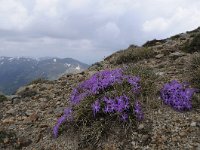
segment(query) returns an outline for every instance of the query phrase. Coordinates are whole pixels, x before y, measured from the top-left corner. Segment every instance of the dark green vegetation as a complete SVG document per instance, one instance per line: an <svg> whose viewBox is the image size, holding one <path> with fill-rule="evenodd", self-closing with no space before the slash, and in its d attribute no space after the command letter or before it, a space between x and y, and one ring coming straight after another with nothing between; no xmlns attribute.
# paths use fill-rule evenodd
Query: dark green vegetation
<svg viewBox="0 0 200 150"><path fill-rule="evenodd" d="M198 53L194 55L191 60L189 70L190 79L192 83L195 87L200 89L200 54Z"/></svg>
<svg viewBox="0 0 200 150"><path fill-rule="evenodd" d="M36 90L30 89L27 87L28 88L24 88L26 89L18 93L18 96L19 94L22 98L35 96L37 94Z"/></svg>
<svg viewBox="0 0 200 150"><path fill-rule="evenodd" d="M162 44L166 42L166 40L161 40L153 39L155 40L147 41L144 45L143 43L143 47L149 47L154 46L158 44Z"/></svg>
<svg viewBox="0 0 200 150"><path fill-rule="evenodd" d="M43 78L40 78L36 79L30 82L29 85L34 84L42 83L46 83L49 82L47 79Z"/></svg>
<svg viewBox="0 0 200 150"><path fill-rule="evenodd" d="M16 134L10 131L0 131L0 148L4 149L8 147L9 146L15 147L16 148L17 139Z"/></svg>
<svg viewBox="0 0 200 150"><path fill-rule="evenodd" d="M8 130L6 131L0 131L0 149L19 149L19 150L23 148L21 147L26 147L32 143L32 141L30 140L28 140L24 138L18 138L15 132L11 131L12 130Z"/></svg>
<svg viewBox="0 0 200 150"><path fill-rule="evenodd" d="M175 40L181 38L180 34L176 34L178 35L175 35L171 37L169 37L173 40Z"/></svg>
<svg viewBox="0 0 200 150"><path fill-rule="evenodd" d="M7 98L3 95L0 94L0 103L7 100Z"/></svg>
<svg viewBox="0 0 200 150"><path fill-rule="evenodd" d="M6 94L13 94L18 88L27 84L30 82L39 78L43 78L47 79L52 80L56 79L65 73L72 73L77 71L81 71L87 68L89 66L71 58L61 59L56 58L56 59L51 58L38 60L29 58L18 58L4 57L0 57L0 91L1 91ZM80 70L75 69L78 66L80 66Z"/></svg>
<svg viewBox="0 0 200 150"><path fill-rule="evenodd" d="M194 36L192 40L188 40L184 45L183 47L183 51L190 53L196 52L200 52L200 34L198 33L199 34L194 34Z"/></svg>
<svg viewBox="0 0 200 150"><path fill-rule="evenodd" d="M156 55L155 54L155 53L151 48L147 48L141 47L143 48L129 48L126 50L120 52L113 61L112 63L116 64L131 63L137 62L137 61L145 59L151 58Z"/></svg>
<svg viewBox="0 0 200 150"><path fill-rule="evenodd" d="M189 74L188 74L190 81L194 87L197 87L195 88L200 89L200 53L196 53L198 54L195 54L192 58L190 62L189 69ZM200 107L200 90L199 93L196 94L193 99L193 104L194 108L195 108L199 109Z"/></svg>

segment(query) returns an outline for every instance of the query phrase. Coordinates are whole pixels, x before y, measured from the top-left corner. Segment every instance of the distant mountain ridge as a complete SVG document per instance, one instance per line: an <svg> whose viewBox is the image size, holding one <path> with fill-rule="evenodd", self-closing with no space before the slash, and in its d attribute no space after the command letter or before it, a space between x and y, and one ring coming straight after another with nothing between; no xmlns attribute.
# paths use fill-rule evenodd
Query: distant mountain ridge
<svg viewBox="0 0 200 150"><path fill-rule="evenodd" d="M57 79L58 78L64 74L81 72L89 67L88 65L74 59L70 58L37 58L39 59L24 57L0 57L0 91L1 91L6 94L11 94L16 91L19 87L24 85L38 78L43 78L51 80Z"/></svg>

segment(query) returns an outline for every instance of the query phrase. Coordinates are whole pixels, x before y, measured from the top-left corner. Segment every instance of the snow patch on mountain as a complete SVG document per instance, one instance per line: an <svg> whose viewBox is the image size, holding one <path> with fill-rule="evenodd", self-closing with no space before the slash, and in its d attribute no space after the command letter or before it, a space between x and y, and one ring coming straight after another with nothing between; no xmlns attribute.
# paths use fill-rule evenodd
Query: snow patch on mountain
<svg viewBox="0 0 200 150"><path fill-rule="evenodd" d="M79 65L74 69L79 70L80 70L80 66Z"/></svg>
<svg viewBox="0 0 200 150"><path fill-rule="evenodd" d="M72 64L65 63L64 65L68 67L72 66L70 65Z"/></svg>

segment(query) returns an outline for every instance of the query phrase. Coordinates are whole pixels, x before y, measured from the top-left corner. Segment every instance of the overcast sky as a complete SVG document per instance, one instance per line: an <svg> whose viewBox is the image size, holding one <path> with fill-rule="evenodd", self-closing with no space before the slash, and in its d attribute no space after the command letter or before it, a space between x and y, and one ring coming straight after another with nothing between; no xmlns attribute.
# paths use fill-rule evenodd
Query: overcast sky
<svg viewBox="0 0 200 150"><path fill-rule="evenodd" d="M42 57L48 56L65 57L71 57L90 64L103 59L104 56L107 56L120 49L126 48L131 44L135 44L140 45L147 41L155 38L159 39L168 37L172 35L194 29L200 26L200 0L0 0L0 56L19 56Z"/></svg>

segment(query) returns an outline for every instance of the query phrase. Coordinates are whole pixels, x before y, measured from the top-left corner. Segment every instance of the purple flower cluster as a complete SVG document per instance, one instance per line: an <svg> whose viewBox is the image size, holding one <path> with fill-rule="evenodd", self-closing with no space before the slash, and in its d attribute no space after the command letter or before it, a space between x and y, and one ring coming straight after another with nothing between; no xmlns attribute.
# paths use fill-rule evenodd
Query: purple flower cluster
<svg viewBox="0 0 200 150"><path fill-rule="evenodd" d="M121 118L123 121L127 121L128 117L128 114L130 114L130 109L131 107L129 98L125 95L124 95L113 98L104 97L100 100L96 100L92 105L92 108L94 116L98 113L100 112L107 113L114 113L119 114ZM143 118L143 113L141 107L141 106L138 101L135 105L134 110L136 117L138 120L142 120Z"/></svg>
<svg viewBox="0 0 200 150"><path fill-rule="evenodd" d="M87 80L86 80L78 85L78 87L73 90L70 99L72 104L76 105L77 104L86 97L90 95L100 94L99 93L99 92L104 90L109 87L114 85L115 84L120 84L124 81L127 81L132 87L132 91L136 93L138 93L140 89L140 87L139 83L140 79L139 77L123 75L123 70L121 69L116 69L114 70L105 70L97 73L92 76Z"/></svg>
<svg viewBox="0 0 200 150"><path fill-rule="evenodd" d="M64 111L63 117L62 115L57 121L57 123L53 128L53 133L55 138L59 137L58 136L59 127L65 122L68 121L72 120L72 109L70 108L66 108Z"/></svg>
<svg viewBox="0 0 200 150"><path fill-rule="evenodd" d="M123 84L121 83L126 82L131 85L133 94L138 94L140 90L140 79L139 77L131 76L124 75L122 69L117 69L113 70L105 70L97 73L93 75L87 80L86 80L79 84L77 88L74 88L71 94L70 99L71 104L70 104L72 107L79 104L85 98L92 95L97 95L113 86L116 84ZM125 121L128 119L128 113L130 109L130 102L128 97L124 94L124 95L113 98L105 97L99 99L94 102L91 107L92 107L93 114L94 116L101 111L101 112L106 113L115 113L119 114L122 120ZM68 108L64 111L64 115L60 118L58 120L56 125L54 126L53 131L55 137L57 137L59 128L63 123L71 119L72 119L72 108Z"/></svg>
<svg viewBox="0 0 200 150"><path fill-rule="evenodd" d="M172 107L176 110L180 111L189 110L192 108L192 104L191 100L193 95L196 91L196 89L190 88L188 83L182 83L182 84L175 80L174 80L169 83L166 83L161 90L161 98L163 99L164 103Z"/></svg>
<svg viewBox="0 0 200 150"><path fill-rule="evenodd" d="M141 81L140 77L132 76L128 75L130 76L126 76L124 77L128 82L128 84L129 82L131 86L132 84L133 89L132 87L132 92L136 93L137 95L140 91L140 87L141 89L140 83L140 79Z"/></svg>
<svg viewBox="0 0 200 150"><path fill-rule="evenodd" d="M143 120L144 116L144 113L143 115L141 104L140 105L139 101L136 101L134 105L134 110L136 117L139 121Z"/></svg>

